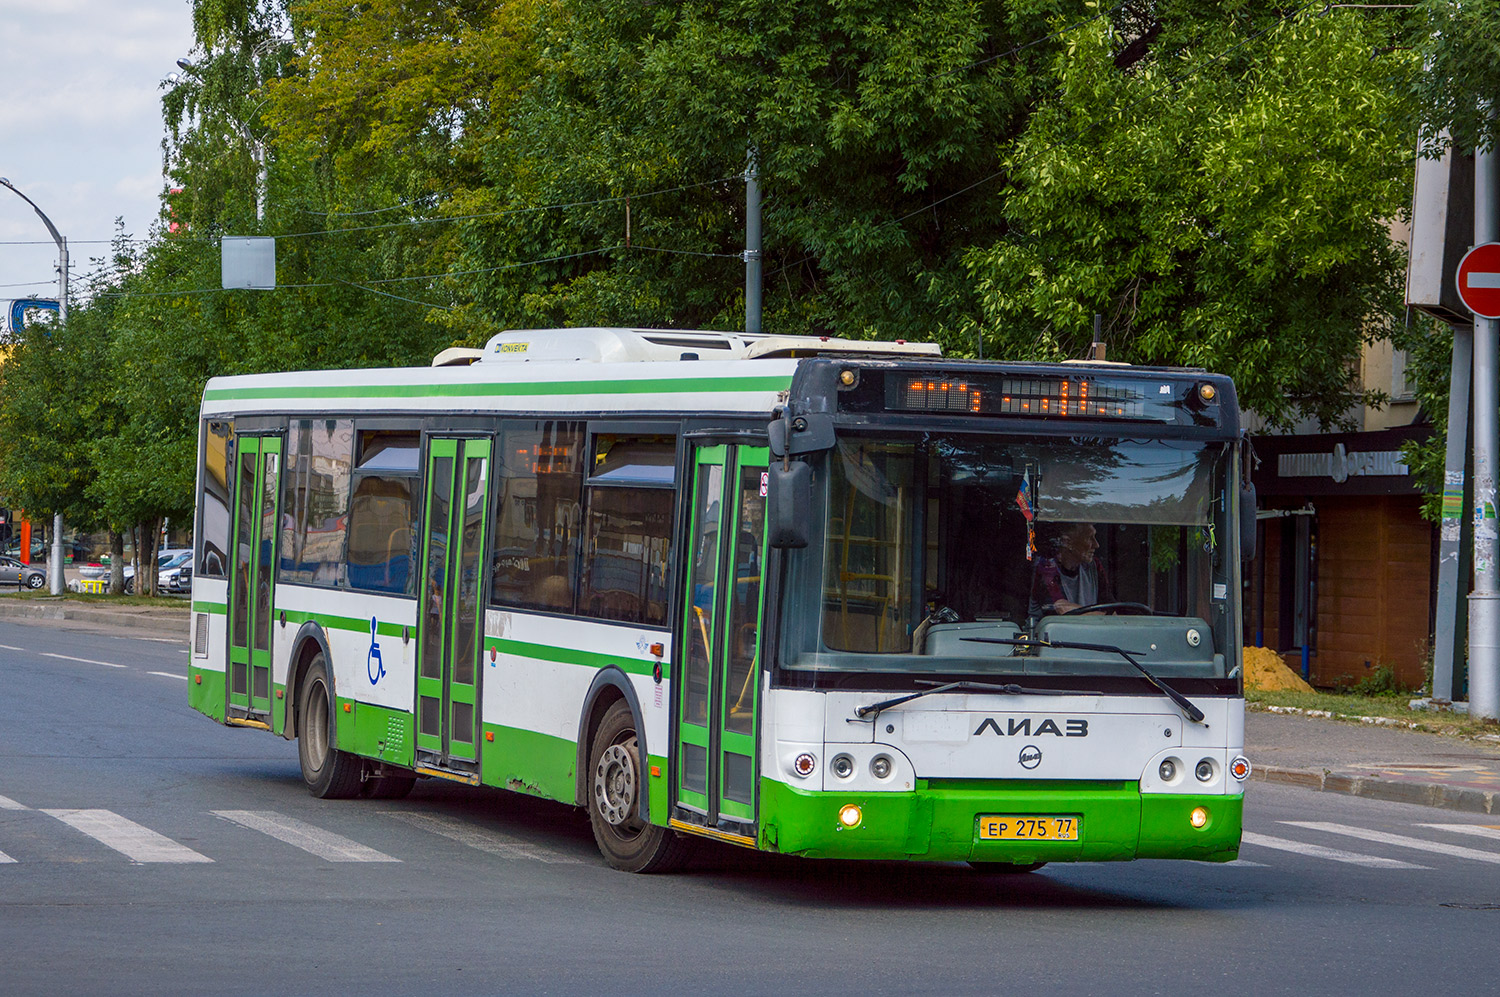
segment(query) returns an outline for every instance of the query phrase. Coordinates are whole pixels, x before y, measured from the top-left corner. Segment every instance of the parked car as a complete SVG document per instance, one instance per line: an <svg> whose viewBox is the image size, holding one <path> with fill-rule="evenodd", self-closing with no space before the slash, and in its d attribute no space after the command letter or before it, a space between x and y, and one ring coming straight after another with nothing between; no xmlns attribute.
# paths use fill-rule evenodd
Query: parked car
<svg viewBox="0 0 1500 997"><path fill-rule="evenodd" d="M167 569L190 563L192 554L191 549L165 549L158 552L157 562L159 591L163 586L162 582L163 576ZM128 594L133 593L135 569L133 564L127 564L124 570L124 591Z"/></svg>
<svg viewBox="0 0 1500 997"><path fill-rule="evenodd" d="M0 586L23 586L30 589L39 589L47 585L47 575L45 570L39 567L24 564L17 558L9 556L0 556Z"/></svg>
<svg viewBox="0 0 1500 997"><path fill-rule="evenodd" d="M192 565L192 556L190 551L178 556L159 568L158 585L160 590L173 593L185 593L191 591Z"/></svg>

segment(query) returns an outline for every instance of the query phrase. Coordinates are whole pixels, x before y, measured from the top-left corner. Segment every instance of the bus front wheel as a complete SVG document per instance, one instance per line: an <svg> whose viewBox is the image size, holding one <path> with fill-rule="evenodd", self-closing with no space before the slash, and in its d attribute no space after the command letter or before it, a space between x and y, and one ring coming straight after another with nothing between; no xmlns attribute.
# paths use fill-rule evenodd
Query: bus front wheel
<svg viewBox="0 0 1500 997"><path fill-rule="evenodd" d="M304 677L300 692L298 743L301 768L303 779L314 796L323 799L342 799L356 796L361 790L361 766L357 758L335 748L333 744L333 714L334 704L325 658L320 652L312 661Z"/></svg>
<svg viewBox="0 0 1500 997"><path fill-rule="evenodd" d="M691 842L670 829L650 824L640 815L639 806L644 771L634 717L628 705L622 700L611 705L595 728L586 783L590 821L598 848L611 866L622 871L646 873L670 871L681 866L688 856Z"/></svg>

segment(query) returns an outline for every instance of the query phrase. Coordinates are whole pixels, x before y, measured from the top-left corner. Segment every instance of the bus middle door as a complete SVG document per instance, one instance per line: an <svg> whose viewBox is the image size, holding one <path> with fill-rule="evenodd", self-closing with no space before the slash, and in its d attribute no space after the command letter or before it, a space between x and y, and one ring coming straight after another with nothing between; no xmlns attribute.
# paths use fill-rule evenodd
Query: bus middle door
<svg viewBox="0 0 1500 997"><path fill-rule="evenodd" d="M764 523L768 452L764 447L712 446L697 449L693 477L693 517L680 658L683 663L676 726L675 773L678 803L723 835L753 839L757 810L757 715L760 680L760 635L762 607L762 566L765 562Z"/></svg>
<svg viewBox="0 0 1500 997"><path fill-rule="evenodd" d="M418 630L416 763L418 772L478 784L478 733L480 728L479 673L483 617L481 599L483 586L491 444L490 439L433 437L429 442L422 550L423 557Z"/></svg>
<svg viewBox="0 0 1500 997"><path fill-rule="evenodd" d="M272 726L272 617L279 523L281 437L240 435L236 441L234 472L234 508L229 612L229 680L227 684L227 723L270 728ZM284 714L277 717L277 728L284 720Z"/></svg>

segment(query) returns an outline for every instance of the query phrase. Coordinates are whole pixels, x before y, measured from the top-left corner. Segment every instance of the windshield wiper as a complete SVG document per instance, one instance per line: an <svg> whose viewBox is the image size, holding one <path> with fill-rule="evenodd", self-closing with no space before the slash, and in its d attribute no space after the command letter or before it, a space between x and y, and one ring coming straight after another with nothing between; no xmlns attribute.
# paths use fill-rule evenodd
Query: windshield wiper
<svg viewBox="0 0 1500 997"><path fill-rule="evenodd" d="M1055 696L1078 695L1103 695L1097 692L1078 692L1069 690L1031 689L1013 683L998 684L969 681L957 681L941 684L935 684L934 688L924 690L872 704L856 708L855 715L860 720L870 717L872 721L882 711L926 696L956 689L971 689L1013 695L1050 695ZM924 680L918 680L919 685Z"/></svg>
<svg viewBox="0 0 1500 997"><path fill-rule="evenodd" d="M1050 641L1027 638L1014 639L979 637L965 637L960 640L1026 647L1049 647L1106 652L1120 655L1154 686L1177 705L1190 721L1208 727L1203 712L1184 696L1173 689L1136 660L1132 655L1144 652L1130 652L1114 645L1091 644L1063 641Z"/></svg>

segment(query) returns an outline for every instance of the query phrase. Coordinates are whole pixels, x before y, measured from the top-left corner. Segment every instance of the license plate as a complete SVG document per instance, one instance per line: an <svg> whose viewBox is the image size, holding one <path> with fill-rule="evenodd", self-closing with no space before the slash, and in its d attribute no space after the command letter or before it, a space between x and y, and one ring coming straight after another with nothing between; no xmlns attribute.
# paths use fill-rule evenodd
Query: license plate
<svg viewBox="0 0 1500 997"><path fill-rule="evenodd" d="M983 840L1032 840L1065 841L1079 840L1081 820L1076 816L1029 815L980 815L979 820L979 838Z"/></svg>

